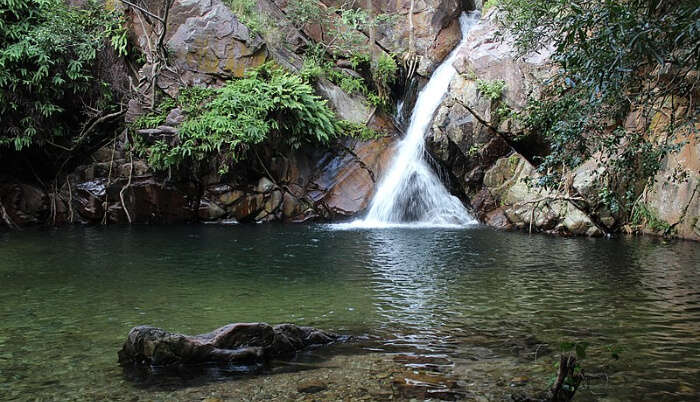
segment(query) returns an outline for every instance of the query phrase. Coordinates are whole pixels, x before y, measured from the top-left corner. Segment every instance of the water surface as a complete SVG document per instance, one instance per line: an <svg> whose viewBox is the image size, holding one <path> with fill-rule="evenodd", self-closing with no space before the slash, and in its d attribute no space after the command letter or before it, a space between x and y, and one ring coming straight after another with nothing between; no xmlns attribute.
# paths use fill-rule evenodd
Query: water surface
<svg viewBox="0 0 700 402"><path fill-rule="evenodd" d="M586 341L592 345L586 362L593 371L606 372L609 381L594 384L580 395L584 399L643 400L694 400L700 398L700 245L689 242L670 242L649 238L597 239L563 238L499 232L479 227L458 230L434 229L333 230L328 226L288 226L280 225L224 226L197 225L193 226L140 226L80 227L0 233L0 399L99 397L114 399L135 396L148 399L152 390L129 383L116 363L116 354L131 326L148 324L190 334L206 332L230 322L263 321L271 323L290 322L381 339L370 349L395 353L421 353L448 358L456 375L502 356L516 356L527 377L548 377L557 346L563 340ZM550 346L543 361L513 350L521 339ZM606 346L622 346L621 359L607 363Z"/></svg>

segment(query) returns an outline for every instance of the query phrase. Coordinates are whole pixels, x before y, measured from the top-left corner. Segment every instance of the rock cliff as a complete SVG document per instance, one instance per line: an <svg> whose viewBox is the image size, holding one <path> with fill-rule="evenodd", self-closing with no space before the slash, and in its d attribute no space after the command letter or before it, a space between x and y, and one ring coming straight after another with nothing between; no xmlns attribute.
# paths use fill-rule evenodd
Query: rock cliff
<svg viewBox="0 0 700 402"><path fill-rule="evenodd" d="M644 221L632 222L630 217L615 215L606 208L599 195L603 185L600 181L600 167L595 155L573 170L558 191L544 191L533 185L538 176L535 166L538 156L547 155L546 140L531 132L527 137L521 136L517 121L510 117L512 111L522 110L530 97L539 97L539 91L553 71L548 50L517 58L511 37L498 35L502 30L495 12L489 12L469 34L468 45L464 47L455 63L458 74L451 83L449 93L437 113L427 145L435 158L450 174L453 191L469 202L478 218L490 226L577 235L599 235L621 231L642 231L669 235L696 240L700 240L698 185L700 181L700 169L697 164L700 149L696 137L688 135L679 152L668 155L652 183L641 190L641 206L649 216ZM627 119L627 129L651 130L652 134L661 137L655 128L663 128L671 109L660 107L653 128L636 119L633 111ZM497 100L480 90L478 86L498 81L506 84ZM679 116L686 110L682 107L676 110Z"/></svg>
<svg viewBox="0 0 700 402"><path fill-rule="evenodd" d="M349 138L339 140L327 147L306 146L298 150L267 150L253 160L234 166L228 175L219 175L214 167L190 177L180 177L172 172L155 172L146 162L128 151L131 139L123 132L114 133L106 144L87 157L61 182L48 184L5 175L0 180L1 224L12 226L72 223L163 223L208 221L231 222L306 221L312 219L340 219L358 214L365 209L391 155L397 132L389 117L373 109L362 95L349 94L330 81L322 78L317 84L317 92L326 99L339 118L370 126L384 133L383 137L368 142ZM148 57L126 85L133 88L159 71L155 83L158 89L174 97L181 88L192 86L218 87L229 79L241 77L249 69L271 60L293 71L302 68L301 46L322 39L310 28L300 31L294 28L286 13L287 1L258 0L255 9L278 27L273 33L253 33L222 0L175 0L171 8L162 40L168 51L168 67L164 68ZM455 22L462 6L457 0L442 1L417 1L414 11L416 47L423 58L424 73L441 60L461 35ZM409 0L389 3L375 2L376 11L400 15L394 25L379 33L378 41L386 51L406 52L409 34L404 26ZM162 31L158 22L131 8L125 8L130 41L146 55L157 45ZM153 89L143 84L128 103L125 119L127 124L147 112ZM144 130L143 136L173 135L182 119L178 110L172 110L165 126ZM147 0L143 6L154 11L161 5L157 0ZM439 36L442 46L433 46Z"/></svg>
<svg viewBox="0 0 700 402"><path fill-rule="evenodd" d="M494 227L590 236L616 232L646 232L700 240L700 144L695 134L679 140L679 151L667 156L652 183L631 185L639 198L635 218L611 212L601 200L601 171L595 155L570 172L558 191L544 191L530 184L538 179L537 160L548 153L546 140L535 133L523 137L512 112L520 111L530 98L536 97L553 70L548 51L516 58L512 38L498 36L502 29L494 12L489 12L474 29L454 65L458 71L428 133L428 147L437 167L448 173L450 190L468 204L479 220ZM152 170L145 161L128 152L130 138L122 132L108 133L103 146L83 158L61 182L50 183L5 173L0 179L0 226L64 223L161 223L207 221L230 222L306 221L312 219L340 219L356 215L367 207L399 135L391 116L376 111L362 95L348 93L323 77L316 84L317 93L324 97L339 118L373 127L385 135L369 142L346 138L325 147L306 146L296 150L267 149L254 159L234 166L230 173L219 176L214 166L186 177ZM163 39L169 53L169 68L160 72L155 85L167 94L176 95L180 88L192 86L216 87L271 59L293 72L303 68L302 49L312 43L322 43L328 38L317 25L298 27L290 21L288 0L257 0L256 11L277 25L275 30L255 33L221 0L175 0ZM368 11L392 16L388 23L378 26L374 35L377 51L401 55L407 69L414 61L417 77L427 77L457 43L461 35L457 18L461 11L481 8L481 1L457 0L374 1L356 4ZM160 32L154 20L145 19L133 10L126 10L131 42L145 52L158 42ZM625 123L627 129L645 131L665 142L661 128L668 124L670 109L662 105L652 122L640 121L633 109ZM147 111L151 96L144 90L131 98L125 118L128 123ZM151 128L143 135L172 135L183 119L179 109L172 110L164 126ZM137 81L147 79L158 66L148 58L123 86L136 87ZM504 87L497 99L482 90L481 85L503 81ZM679 115L692 106L682 99L675 109ZM410 84L398 88L408 94L405 105L411 108ZM337 0L323 0L318 7L338 6ZM369 32L360 32L370 41Z"/></svg>

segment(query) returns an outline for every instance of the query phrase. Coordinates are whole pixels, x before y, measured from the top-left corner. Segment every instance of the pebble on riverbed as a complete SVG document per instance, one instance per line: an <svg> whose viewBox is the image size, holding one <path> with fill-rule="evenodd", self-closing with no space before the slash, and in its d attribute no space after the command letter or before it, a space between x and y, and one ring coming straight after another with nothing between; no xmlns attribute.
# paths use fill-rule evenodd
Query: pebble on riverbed
<svg viewBox="0 0 700 402"><path fill-rule="evenodd" d="M301 393L305 393L312 394L327 390L328 386L320 381L307 381L302 383L297 386L297 391Z"/></svg>

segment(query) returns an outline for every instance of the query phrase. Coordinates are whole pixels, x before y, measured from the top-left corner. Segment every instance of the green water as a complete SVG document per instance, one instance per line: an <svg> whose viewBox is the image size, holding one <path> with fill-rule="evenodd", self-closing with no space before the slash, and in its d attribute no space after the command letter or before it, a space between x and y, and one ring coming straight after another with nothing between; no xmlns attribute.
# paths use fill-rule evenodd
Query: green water
<svg viewBox="0 0 700 402"><path fill-rule="evenodd" d="M116 363L116 354L131 327L145 323L184 333L203 333L230 322L261 321L272 323L290 322L354 334L365 334L377 339L371 350L408 351L444 356L463 365L510 353L508 340L531 336L555 349L560 341L568 339L590 342L589 364L609 374L607 383L593 385L583 399L616 398L620 400L697 400L700 393L700 244L644 238L606 239L571 239L498 232L483 228L463 230L400 229L339 231L325 225L187 226L77 227L0 234L0 399L43 399L147 397L152 391L129 382ZM606 345L622 345L621 359L605 366Z"/></svg>

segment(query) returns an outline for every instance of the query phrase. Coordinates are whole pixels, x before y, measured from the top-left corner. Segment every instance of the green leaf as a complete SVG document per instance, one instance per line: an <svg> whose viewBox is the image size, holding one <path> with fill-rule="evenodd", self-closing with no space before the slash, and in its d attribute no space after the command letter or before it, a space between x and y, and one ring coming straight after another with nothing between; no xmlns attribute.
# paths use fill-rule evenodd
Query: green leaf
<svg viewBox="0 0 700 402"><path fill-rule="evenodd" d="M575 346L575 343L571 342L563 342L561 343L560 344L560 350L563 352L568 352L573 350Z"/></svg>

